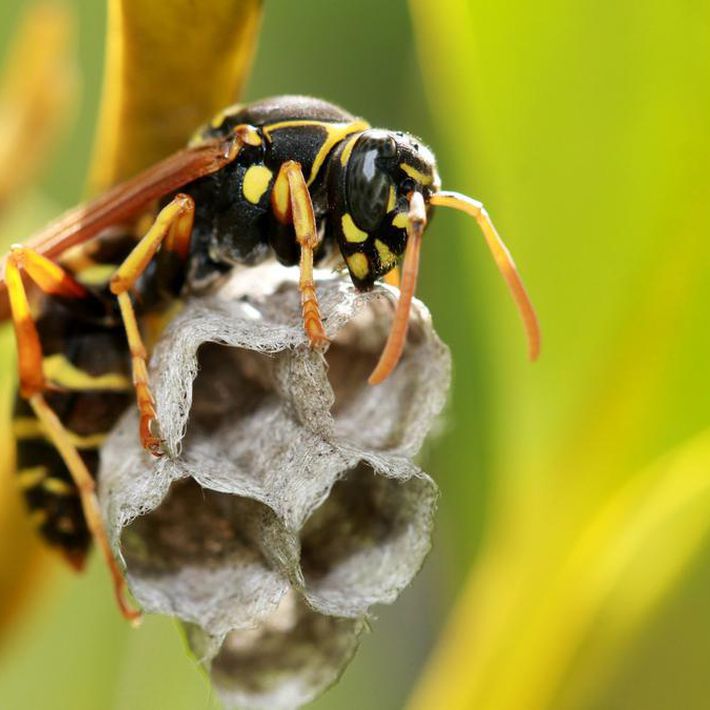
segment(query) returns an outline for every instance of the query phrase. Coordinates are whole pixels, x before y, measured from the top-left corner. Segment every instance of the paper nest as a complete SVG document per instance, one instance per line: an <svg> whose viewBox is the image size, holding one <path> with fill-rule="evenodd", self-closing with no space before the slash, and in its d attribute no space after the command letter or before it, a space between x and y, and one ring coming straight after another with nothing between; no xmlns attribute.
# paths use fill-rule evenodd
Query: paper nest
<svg viewBox="0 0 710 710"><path fill-rule="evenodd" d="M298 293L290 271L272 265L243 271L216 295L191 300L163 334L152 355L151 378L166 455L157 460L142 452L137 439L137 412L129 410L102 451L100 498L114 548L124 563L130 589L145 611L175 616L184 623L191 649L209 668L212 681L227 707L276 710L297 708L318 696L337 679L355 651L371 606L393 602L418 572L429 549L437 494L436 484L412 460L444 405L450 380L450 354L432 329L429 312L415 300L407 346L397 369L386 382L373 388L366 383L385 341L397 292L383 286L362 294L341 278L318 279L318 294L331 345L325 356L308 349L302 329Z"/></svg>

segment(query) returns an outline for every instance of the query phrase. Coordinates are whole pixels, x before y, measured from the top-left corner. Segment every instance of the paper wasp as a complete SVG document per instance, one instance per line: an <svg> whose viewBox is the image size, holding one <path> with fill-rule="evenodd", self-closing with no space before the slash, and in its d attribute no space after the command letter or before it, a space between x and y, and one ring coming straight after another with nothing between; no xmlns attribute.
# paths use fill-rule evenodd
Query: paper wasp
<svg viewBox="0 0 710 710"><path fill-rule="evenodd" d="M173 300L207 288L237 265L255 264L272 255L285 265L299 265L303 329L312 348L324 348L327 340L319 309L312 264L338 250L357 289L368 289L403 263L400 296L387 342L369 383L381 383L395 367L405 344L411 302L415 289L422 236L434 207L453 207L475 217L521 312L528 335L530 356L536 358L540 344L536 317L511 258L480 203L457 193L442 191L432 151L408 134L370 128L368 123L331 104L311 98L287 95L224 111L197 133L188 147L59 219L6 257L0 288L0 315L13 318L19 356L20 390L15 413L19 481L41 534L76 567L82 566L92 536L97 540L112 571L118 602L127 618L137 615L123 599L123 578L109 548L93 487L100 445L135 393L141 417L140 436L144 447L159 456L160 448L140 326L145 318L162 310ZM32 316L21 272L48 296L36 319ZM140 218L157 213L150 228L138 239Z"/></svg>

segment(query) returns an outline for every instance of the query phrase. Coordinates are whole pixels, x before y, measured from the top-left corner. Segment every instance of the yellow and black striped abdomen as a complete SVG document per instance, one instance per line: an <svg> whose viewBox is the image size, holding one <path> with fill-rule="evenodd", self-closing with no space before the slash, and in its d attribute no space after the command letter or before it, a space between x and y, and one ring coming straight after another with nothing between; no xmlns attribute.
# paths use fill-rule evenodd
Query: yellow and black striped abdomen
<svg viewBox="0 0 710 710"><path fill-rule="evenodd" d="M53 389L44 396L69 433L70 438L84 460L90 472L95 475L98 467L98 450L107 434L133 398L128 351L122 326L108 311L104 317L78 316L76 310L64 304L48 300L37 323L44 352L44 372ZM57 451L45 436L29 404L18 396L15 407L13 427L16 443L17 479L33 519L42 537L51 545L59 548L74 567L80 568L90 545L90 535L83 515L78 492L67 469Z"/></svg>

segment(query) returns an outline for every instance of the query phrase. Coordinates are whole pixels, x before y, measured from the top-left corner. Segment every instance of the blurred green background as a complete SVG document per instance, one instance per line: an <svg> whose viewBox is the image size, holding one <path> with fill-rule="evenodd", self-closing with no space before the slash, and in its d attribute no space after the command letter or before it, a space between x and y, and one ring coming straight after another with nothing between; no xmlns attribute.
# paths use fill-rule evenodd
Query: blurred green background
<svg viewBox="0 0 710 710"><path fill-rule="evenodd" d="M543 324L543 354L539 364L529 365L518 317L472 220L440 209L425 241L419 296L431 307L437 329L454 353L454 385L443 429L421 459L442 489L435 548L419 578L392 608L383 608L342 682L312 707L332 710L423 708L696 709L710 708L710 678L704 661L710 653L710 450L706 428L710 422L710 226L709 195L710 119L709 5L698 0L630 2L552 2L473 0L360 0L357 4L309 0L295 3L270 2L247 98L303 92L336 101L378 125L420 134L437 154L444 185L484 201L520 267ZM104 571L96 558L84 579L46 565L33 600L0 637L0 708L210 709L218 705L171 622L153 617L133 632L117 615ZM0 223L3 244L19 239L82 197L98 107L104 44L104 3L76 0L81 91L72 130L61 140L39 184L10 207ZM0 5L0 47L6 47L26 2L7 0ZM1 386L9 392L14 356L6 328L2 335Z"/></svg>

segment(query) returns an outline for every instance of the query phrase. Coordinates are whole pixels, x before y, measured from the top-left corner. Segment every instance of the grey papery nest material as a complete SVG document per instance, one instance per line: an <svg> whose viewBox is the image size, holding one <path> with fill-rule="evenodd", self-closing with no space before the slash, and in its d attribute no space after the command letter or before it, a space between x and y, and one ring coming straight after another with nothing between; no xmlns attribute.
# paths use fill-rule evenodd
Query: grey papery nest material
<svg viewBox="0 0 710 710"><path fill-rule="evenodd" d="M331 346L325 356L308 349L302 329L298 294L291 273L275 265L242 271L217 295L191 300L163 334L152 357L151 376L166 455L157 460L142 452L137 439L137 413L129 411L102 451L100 495L112 543L124 560L131 591L146 611L176 616L185 623L191 648L210 667L211 679L228 706L275 710L300 707L334 682L355 651L368 611L376 603L391 603L419 570L429 549L437 492L434 482L411 461L444 404L450 380L449 352L433 331L429 314L420 302L414 304L410 333L402 361L388 381L372 388L366 382L386 339L395 296L386 286L361 295L341 277L319 280L318 291Z"/></svg>

